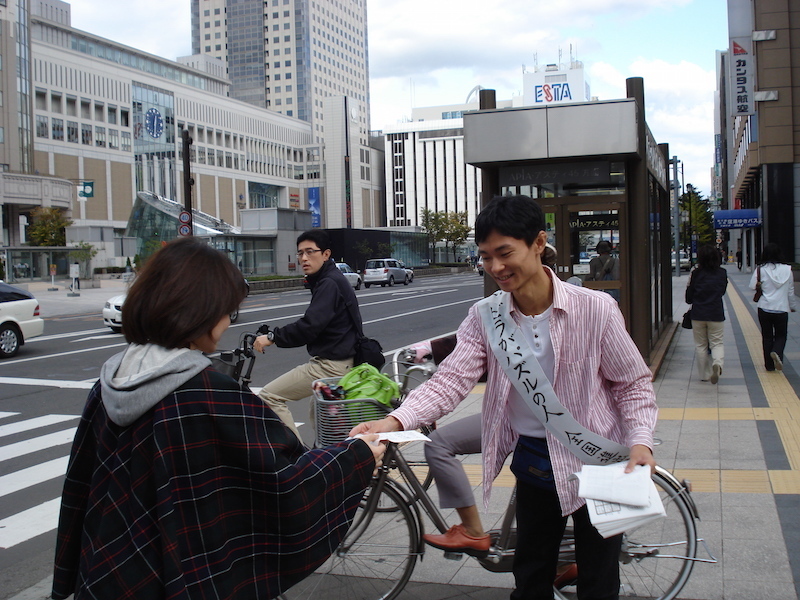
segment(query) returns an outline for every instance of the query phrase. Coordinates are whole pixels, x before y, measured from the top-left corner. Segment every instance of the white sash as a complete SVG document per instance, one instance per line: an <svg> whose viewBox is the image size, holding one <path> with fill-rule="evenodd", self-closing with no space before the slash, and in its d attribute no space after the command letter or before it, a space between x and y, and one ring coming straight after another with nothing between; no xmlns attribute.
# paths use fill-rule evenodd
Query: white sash
<svg viewBox="0 0 800 600"><path fill-rule="evenodd" d="M579 423L560 402L527 341L510 314L510 302L504 300L505 292L499 291L477 303L490 347L509 380L534 414L554 437L584 463L595 465L601 465L629 460L630 449L591 431Z"/></svg>

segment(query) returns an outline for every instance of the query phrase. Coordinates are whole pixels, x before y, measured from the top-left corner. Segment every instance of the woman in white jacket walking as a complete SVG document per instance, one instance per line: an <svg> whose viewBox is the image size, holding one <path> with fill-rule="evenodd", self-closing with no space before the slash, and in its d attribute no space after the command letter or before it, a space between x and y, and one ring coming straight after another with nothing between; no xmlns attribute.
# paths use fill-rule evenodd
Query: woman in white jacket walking
<svg viewBox="0 0 800 600"><path fill-rule="evenodd" d="M783 354L787 338L788 320L788 311L795 312L797 307L794 291L794 284L791 266L782 262L778 244L770 243L765 246L762 255L762 262L753 274L750 283L750 288L755 289L760 279L763 294L758 301L758 317L762 332L762 344L766 371L783 370Z"/></svg>

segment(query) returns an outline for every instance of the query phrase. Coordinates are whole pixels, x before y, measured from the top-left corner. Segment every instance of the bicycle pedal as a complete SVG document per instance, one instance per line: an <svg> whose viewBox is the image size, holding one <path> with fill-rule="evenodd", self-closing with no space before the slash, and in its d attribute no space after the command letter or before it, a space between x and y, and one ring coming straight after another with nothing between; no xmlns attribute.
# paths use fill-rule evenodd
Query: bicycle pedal
<svg viewBox="0 0 800 600"><path fill-rule="evenodd" d="M464 555L462 552L451 552L445 551L443 555L445 559L452 560L462 560Z"/></svg>

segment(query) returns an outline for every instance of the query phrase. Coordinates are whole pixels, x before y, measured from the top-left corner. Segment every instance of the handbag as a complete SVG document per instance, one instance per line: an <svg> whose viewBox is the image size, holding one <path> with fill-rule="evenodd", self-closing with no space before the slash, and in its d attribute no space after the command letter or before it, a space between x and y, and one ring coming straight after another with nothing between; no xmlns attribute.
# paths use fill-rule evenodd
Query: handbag
<svg viewBox="0 0 800 600"><path fill-rule="evenodd" d="M692 309L688 309L683 316L681 326L685 329L692 329L691 310Z"/></svg>
<svg viewBox="0 0 800 600"><path fill-rule="evenodd" d="M758 302L761 297L762 297L763 293L760 274L760 265L757 269L757 280L755 289L755 293L753 297L753 302Z"/></svg>

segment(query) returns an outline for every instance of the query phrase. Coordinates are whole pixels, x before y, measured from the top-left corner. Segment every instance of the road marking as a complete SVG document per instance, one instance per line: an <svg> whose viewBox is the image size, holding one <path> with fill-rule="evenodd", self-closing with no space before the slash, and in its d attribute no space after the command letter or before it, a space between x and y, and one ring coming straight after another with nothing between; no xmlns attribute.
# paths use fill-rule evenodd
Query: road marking
<svg viewBox="0 0 800 600"><path fill-rule="evenodd" d="M5 377L0 377L0 384L25 385L34 386L57 387L63 389L91 389L96 381L96 379L81 381L59 380L53 380L29 378Z"/></svg>
<svg viewBox="0 0 800 600"><path fill-rule="evenodd" d="M84 349L44 355L27 358L3 361L2 366L4 366L52 358L62 356L67 356L82 353L127 346L127 343L121 343L115 344Z"/></svg>
<svg viewBox="0 0 800 600"><path fill-rule="evenodd" d="M0 437L11 435L50 425L80 418L80 415L68 415L51 414L33 418L18 422L0 426Z"/></svg>
<svg viewBox="0 0 800 600"><path fill-rule="evenodd" d="M40 336L26 340L26 344L30 343L57 340L72 337L77 337L85 335L96 334L106 332L110 333L110 329L106 328L85 330L75 332L58 334L54 334L46 336Z"/></svg>
<svg viewBox="0 0 800 600"><path fill-rule="evenodd" d="M124 334L118 333L114 333L110 332L106 334L99 336L94 336L82 338L81 339L71 340L71 343L83 342L97 340L107 340L110 338L122 338Z"/></svg>
<svg viewBox="0 0 800 600"><path fill-rule="evenodd" d="M35 465L0 477L0 497L65 475L69 460L69 456L64 456L59 458Z"/></svg>
<svg viewBox="0 0 800 600"><path fill-rule="evenodd" d="M0 412L0 419L18 415L19 414L21 414L17 412Z"/></svg>
<svg viewBox="0 0 800 600"><path fill-rule="evenodd" d="M0 461L8 460L36 452L42 450L73 442L77 428L69 429L41 436L31 439L0 447Z"/></svg>
<svg viewBox="0 0 800 600"><path fill-rule="evenodd" d="M39 505L18 513L0 521L0 549L7 549L32 538L50 531L57 527L61 498L56 498Z"/></svg>

